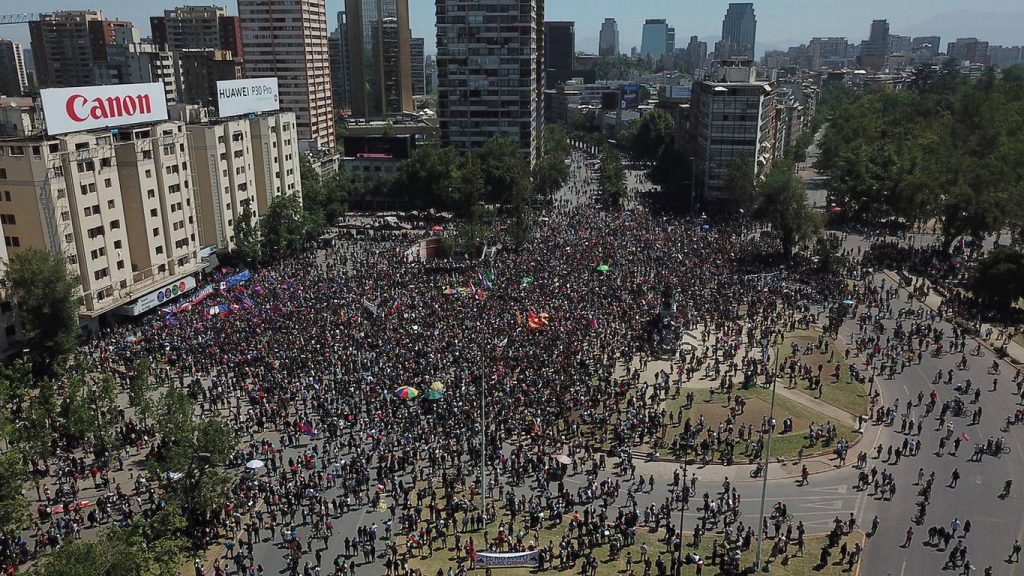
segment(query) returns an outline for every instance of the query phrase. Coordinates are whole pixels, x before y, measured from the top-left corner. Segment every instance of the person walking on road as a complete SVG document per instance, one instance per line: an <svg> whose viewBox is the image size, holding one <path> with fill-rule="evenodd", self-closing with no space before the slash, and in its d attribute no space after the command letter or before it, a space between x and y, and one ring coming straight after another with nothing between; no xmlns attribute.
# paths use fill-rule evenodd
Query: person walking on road
<svg viewBox="0 0 1024 576"><path fill-rule="evenodd" d="M911 525L906 532L906 537L905 541L901 547L904 548L909 548L911 544L914 533L913 527Z"/></svg>
<svg viewBox="0 0 1024 576"><path fill-rule="evenodd" d="M1006 561L1015 563L1019 561L1019 557L1022 547L1020 541L1017 539L1015 539L1012 548L1011 553Z"/></svg>
<svg viewBox="0 0 1024 576"><path fill-rule="evenodd" d="M956 488L958 482L960 478L960 473L956 467L951 474L951 480L949 486L951 488Z"/></svg>

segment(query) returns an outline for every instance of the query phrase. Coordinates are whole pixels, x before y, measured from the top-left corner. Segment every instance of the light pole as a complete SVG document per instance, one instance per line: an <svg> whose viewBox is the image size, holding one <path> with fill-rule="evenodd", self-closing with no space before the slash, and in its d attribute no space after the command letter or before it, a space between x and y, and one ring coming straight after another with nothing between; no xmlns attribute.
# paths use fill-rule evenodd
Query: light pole
<svg viewBox="0 0 1024 576"><path fill-rule="evenodd" d="M481 352L481 358L479 370L480 378L480 395L481 407L480 411L481 425L481 509L481 513L485 527L486 525L486 489L487 485L486 476L486 409L485 378L483 368L483 355Z"/></svg>
<svg viewBox="0 0 1024 576"><path fill-rule="evenodd" d="M754 568L759 571L761 564L761 557L763 541L765 535L764 524L764 519L768 473L768 468L773 434L775 426L774 411L777 382L779 378L778 372L779 358L782 352L781 332L776 333L776 338L780 340L775 358L772 381L772 391L768 423L769 427L766 449L764 456L764 464L762 472L762 483L760 509L758 524L758 536Z"/></svg>

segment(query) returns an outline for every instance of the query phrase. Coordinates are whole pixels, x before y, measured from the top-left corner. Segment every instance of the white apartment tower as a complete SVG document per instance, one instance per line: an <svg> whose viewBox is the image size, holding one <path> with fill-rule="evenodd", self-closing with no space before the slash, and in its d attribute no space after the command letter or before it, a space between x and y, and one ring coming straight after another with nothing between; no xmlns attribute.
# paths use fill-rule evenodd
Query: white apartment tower
<svg viewBox="0 0 1024 576"><path fill-rule="evenodd" d="M335 125L328 44L328 32L325 0L238 0L246 72L249 77L278 77L282 111L294 112L297 118L298 138L305 149L335 148Z"/></svg>
<svg viewBox="0 0 1024 576"><path fill-rule="evenodd" d="M214 245L221 251L235 248L234 229L236 221L248 204L255 215L263 214L275 196L283 194L295 194L300 197L298 134L296 116L293 112L257 116L251 119L243 118L222 119L214 122L187 126L193 165L203 167L194 173L201 218L201 240L203 245Z"/></svg>

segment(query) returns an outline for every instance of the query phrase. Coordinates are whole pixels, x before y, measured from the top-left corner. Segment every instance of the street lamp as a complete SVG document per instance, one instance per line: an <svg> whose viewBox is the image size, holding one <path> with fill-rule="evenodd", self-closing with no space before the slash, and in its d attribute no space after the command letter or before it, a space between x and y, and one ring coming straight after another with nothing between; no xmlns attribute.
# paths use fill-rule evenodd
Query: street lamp
<svg viewBox="0 0 1024 576"><path fill-rule="evenodd" d="M695 157L691 155L690 159L691 165L691 192L690 196L691 204L691 211L692 215L696 215L696 206L695 183L696 176L695 167Z"/></svg>
<svg viewBox="0 0 1024 576"><path fill-rule="evenodd" d="M782 331L776 333L775 338L780 342L777 350L774 365L772 381L772 391L768 423L769 425L767 444L764 456L764 464L762 472L762 483L760 509L758 524L758 536L754 568L756 570L760 569L763 540L765 535L764 524L768 470L773 433L775 428L774 408L775 404L777 382L779 378L778 372L779 358L782 352Z"/></svg>

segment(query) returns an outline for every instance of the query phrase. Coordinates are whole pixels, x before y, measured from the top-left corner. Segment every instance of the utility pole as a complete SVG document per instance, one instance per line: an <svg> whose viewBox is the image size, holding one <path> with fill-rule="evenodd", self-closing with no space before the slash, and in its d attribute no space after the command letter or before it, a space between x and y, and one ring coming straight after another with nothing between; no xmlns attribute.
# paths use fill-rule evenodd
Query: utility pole
<svg viewBox="0 0 1024 576"><path fill-rule="evenodd" d="M763 530L766 499L766 494L769 463L772 439L775 427L774 410L776 395L776 389L779 376L778 372L779 358L782 352L781 346L784 340L780 339L775 358L772 385L772 392L768 423L769 427L767 443L764 458L764 464L762 472L762 483L760 509L758 524L758 537L756 550L755 563L754 567L756 571L761 569L761 558L763 541L765 536L765 530Z"/></svg>

